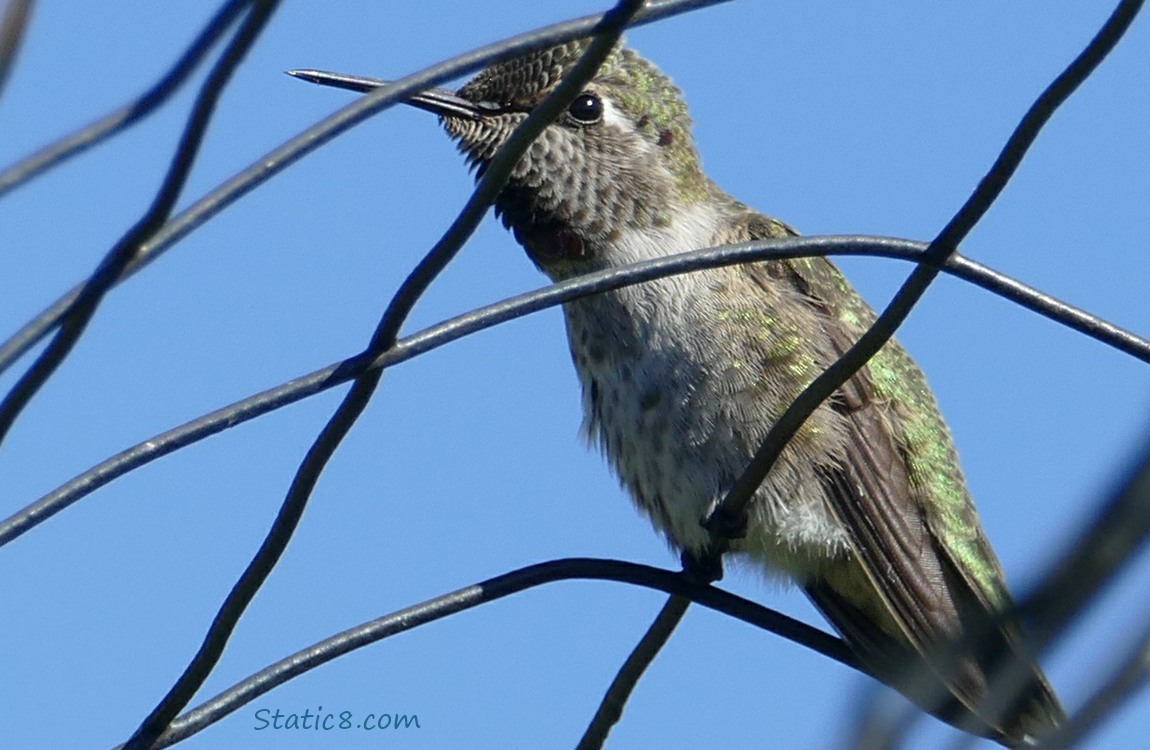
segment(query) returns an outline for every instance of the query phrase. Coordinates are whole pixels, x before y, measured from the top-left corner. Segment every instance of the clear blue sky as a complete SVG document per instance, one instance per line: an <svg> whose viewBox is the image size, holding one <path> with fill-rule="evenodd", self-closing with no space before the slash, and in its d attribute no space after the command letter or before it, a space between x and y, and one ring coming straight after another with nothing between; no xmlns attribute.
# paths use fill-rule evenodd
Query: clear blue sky
<svg viewBox="0 0 1150 750"><path fill-rule="evenodd" d="M399 281L452 219L473 185L453 147L427 113L394 108L337 139L236 204L109 296L77 350L30 406L0 451L0 515L7 515L109 455L207 411L359 351ZM1106 3L733 3L632 32L628 40L685 88L708 171L734 196L811 234L860 233L929 239L966 198L1029 103L1092 36L1110 9ZM564 556L608 556L674 568L678 561L632 508L599 458L577 440L580 403L557 309L458 342L388 372L375 399L323 476L295 540L245 617L197 703L286 654L373 617L521 566ZM339 399L342 388L244 425L130 473L0 551L0 747L107 747L125 739L182 670L226 593L257 547L305 450ZM184 744L184 748L573 747L614 672L661 604L662 594L611 583L565 582L530 591L390 639L294 680ZM929 376L952 427L987 530L1019 592L1086 520L1148 435L1150 394L1147 366L968 285L940 279L899 335ZM1150 231L1150 22L1142 17L1112 56L1052 121L1003 196L963 246L967 255L1147 336ZM282 70L309 66L392 78L511 33L603 7L589 2L360 2L286 3L223 97L181 207L353 97L291 80ZM800 646L695 607L638 688L608 747L826 748L843 746L852 706L868 681ZM89 271L150 201L193 95L189 88L150 120L0 202L0 336L7 334ZM214 9L215 2L42 3L0 106L0 162L6 163L125 101L152 81ZM1069 707L1077 707L1149 612L1150 562L1144 555L1047 660L1049 674ZM413 312L407 331L545 283L509 235L490 219ZM256 710L311 711L417 713L417 731L257 732ZM910 266L886 260L852 259L842 265L871 303L882 306ZM821 626L801 596L734 570L722 586ZM1144 747L1150 706L1144 694L1087 747ZM942 747L953 733L928 721L916 747Z"/></svg>

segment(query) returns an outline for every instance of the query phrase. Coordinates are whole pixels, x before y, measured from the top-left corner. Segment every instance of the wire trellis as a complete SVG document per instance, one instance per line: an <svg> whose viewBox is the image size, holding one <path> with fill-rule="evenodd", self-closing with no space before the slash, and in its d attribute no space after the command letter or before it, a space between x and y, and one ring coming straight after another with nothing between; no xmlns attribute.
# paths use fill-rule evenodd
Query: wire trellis
<svg viewBox="0 0 1150 750"><path fill-rule="evenodd" d="M0 545L11 542L104 485L148 463L236 425L349 382L352 388L308 451L264 543L221 606L199 652L123 748L168 747L200 731L294 677L364 645L535 586L572 578L614 580L670 593L666 607L612 685L579 748L601 747L642 673L692 601L755 625L862 671L846 645L831 635L686 575L615 560L561 559L512 571L347 630L281 660L181 715L220 659L230 635L290 541L323 468L368 403L386 369L484 329L575 298L668 275L756 260L823 254L885 256L915 263L911 276L870 331L803 393L766 437L759 454L720 508L724 514L737 517L785 444L811 412L883 346L940 272L961 278L1149 364L1150 342L958 254L958 245L997 198L1045 123L1118 43L1138 13L1142 2L1123 0L1093 40L1032 106L973 195L931 243L863 236L800 237L707 249L588 275L482 307L400 339L399 332L409 312L478 226L519 156L592 75L624 28L714 5L724 0L644 2L622 0L608 12L545 27L450 59L365 96L265 155L181 212L172 214L220 95L277 8L275 0L226 1L168 73L134 101L0 173L0 197L145 118L182 86L215 45L224 44L201 88L169 171L150 207L122 237L86 281L57 300L0 345L0 373L12 367L44 339L50 339L0 402L0 442L79 340L105 295L225 208L319 146L415 92L535 48L589 35L595 39L578 67L502 147L454 223L414 269L391 300L367 346L358 354L221 408L144 441L97 464L0 522ZM1150 532L1150 453L1031 594L1019 599L1039 649L1048 646L1141 548ZM1146 638L1114 666L1093 699L1045 747L1072 747L1147 681ZM10 2L0 30L0 87L19 48L32 3ZM880 746L893 746L912 723L902 718L876 734Z"/></svg>

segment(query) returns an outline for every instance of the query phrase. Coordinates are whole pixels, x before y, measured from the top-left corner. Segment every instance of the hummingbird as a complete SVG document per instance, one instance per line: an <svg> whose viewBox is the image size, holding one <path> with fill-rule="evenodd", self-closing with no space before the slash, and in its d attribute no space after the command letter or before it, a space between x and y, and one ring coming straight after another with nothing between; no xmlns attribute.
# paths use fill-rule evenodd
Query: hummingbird
<svg viewBox="0 0 1150 750"><path fill-rule="evenodd" d="M922 371L894 339L806 420L754 494L742 536L729 541L727 555L799 586L869 669L941 719L1011 747L1031 744L1066 719L1057 697L1026 647L1000 564L983 531L946 424ZM584 408L583 435L600 449L637 507L686 559L703 559L714 540L703 524L744 470L767 432L797 395L855 342L877 317L834 264L823 256L756 262L667 277L564 303L563 314ZM700 248L796 235L795 229L730 197L703 172L682 93L656 66L619 42L594 77L519 159L494 209L536 266L554 281ZM501 62L480 72L456 92L434 88L412 96L407 103L439 115L443 127L479 174L508 135L572 68L589 43L578 39ZM1026 665L1026 681L1011 704L991 709L983 704L992 675L1015 659ZM292 76L362 92L387 84L384 80L299 69ZM965 635L979 634L980 642L953 656L942 649ZM940 687L922 692L923 673Z"/></svg>

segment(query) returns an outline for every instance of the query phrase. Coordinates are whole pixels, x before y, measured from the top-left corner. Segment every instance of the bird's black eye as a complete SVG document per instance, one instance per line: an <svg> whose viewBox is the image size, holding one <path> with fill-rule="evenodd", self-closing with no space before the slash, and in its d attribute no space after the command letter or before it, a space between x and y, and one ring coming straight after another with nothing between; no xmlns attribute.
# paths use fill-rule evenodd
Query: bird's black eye
<svg viewBox="0 0 1150 750"><path fill-rule="evenodd" d="M593 124L601 119L603 111L602 101L594 94L585 92L576 97L567 110L570 117L579 124L584 125Z"/></svg>

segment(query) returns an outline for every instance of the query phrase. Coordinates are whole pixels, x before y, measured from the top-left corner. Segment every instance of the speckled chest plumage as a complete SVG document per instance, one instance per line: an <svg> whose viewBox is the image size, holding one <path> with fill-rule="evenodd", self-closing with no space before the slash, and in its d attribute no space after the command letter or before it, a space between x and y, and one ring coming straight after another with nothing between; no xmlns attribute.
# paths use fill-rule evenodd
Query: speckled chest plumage
<svg viewBox="0 0 1150 750"><path fill-rule="evenodd" d="M721 268L663 279L568 303L565 312L572 356L582 386L585 436L601 448L636 503L675 545L699 553L710 539L700 523L740 475L772 423L809 377L811 350L795 337L803 307L793 299L772 300L737 267ZM844 552L845 536L825 505L816 467L834 459L844 438L837 417L828 409L821 409L791 445L758 494L748 537L734 548L763 556L770 564L793 575L812 573L812 563ZM712 207L685 208L663 232L622 233L612 245L613 262L621 263L713 245L720 216Z"/></svg>

